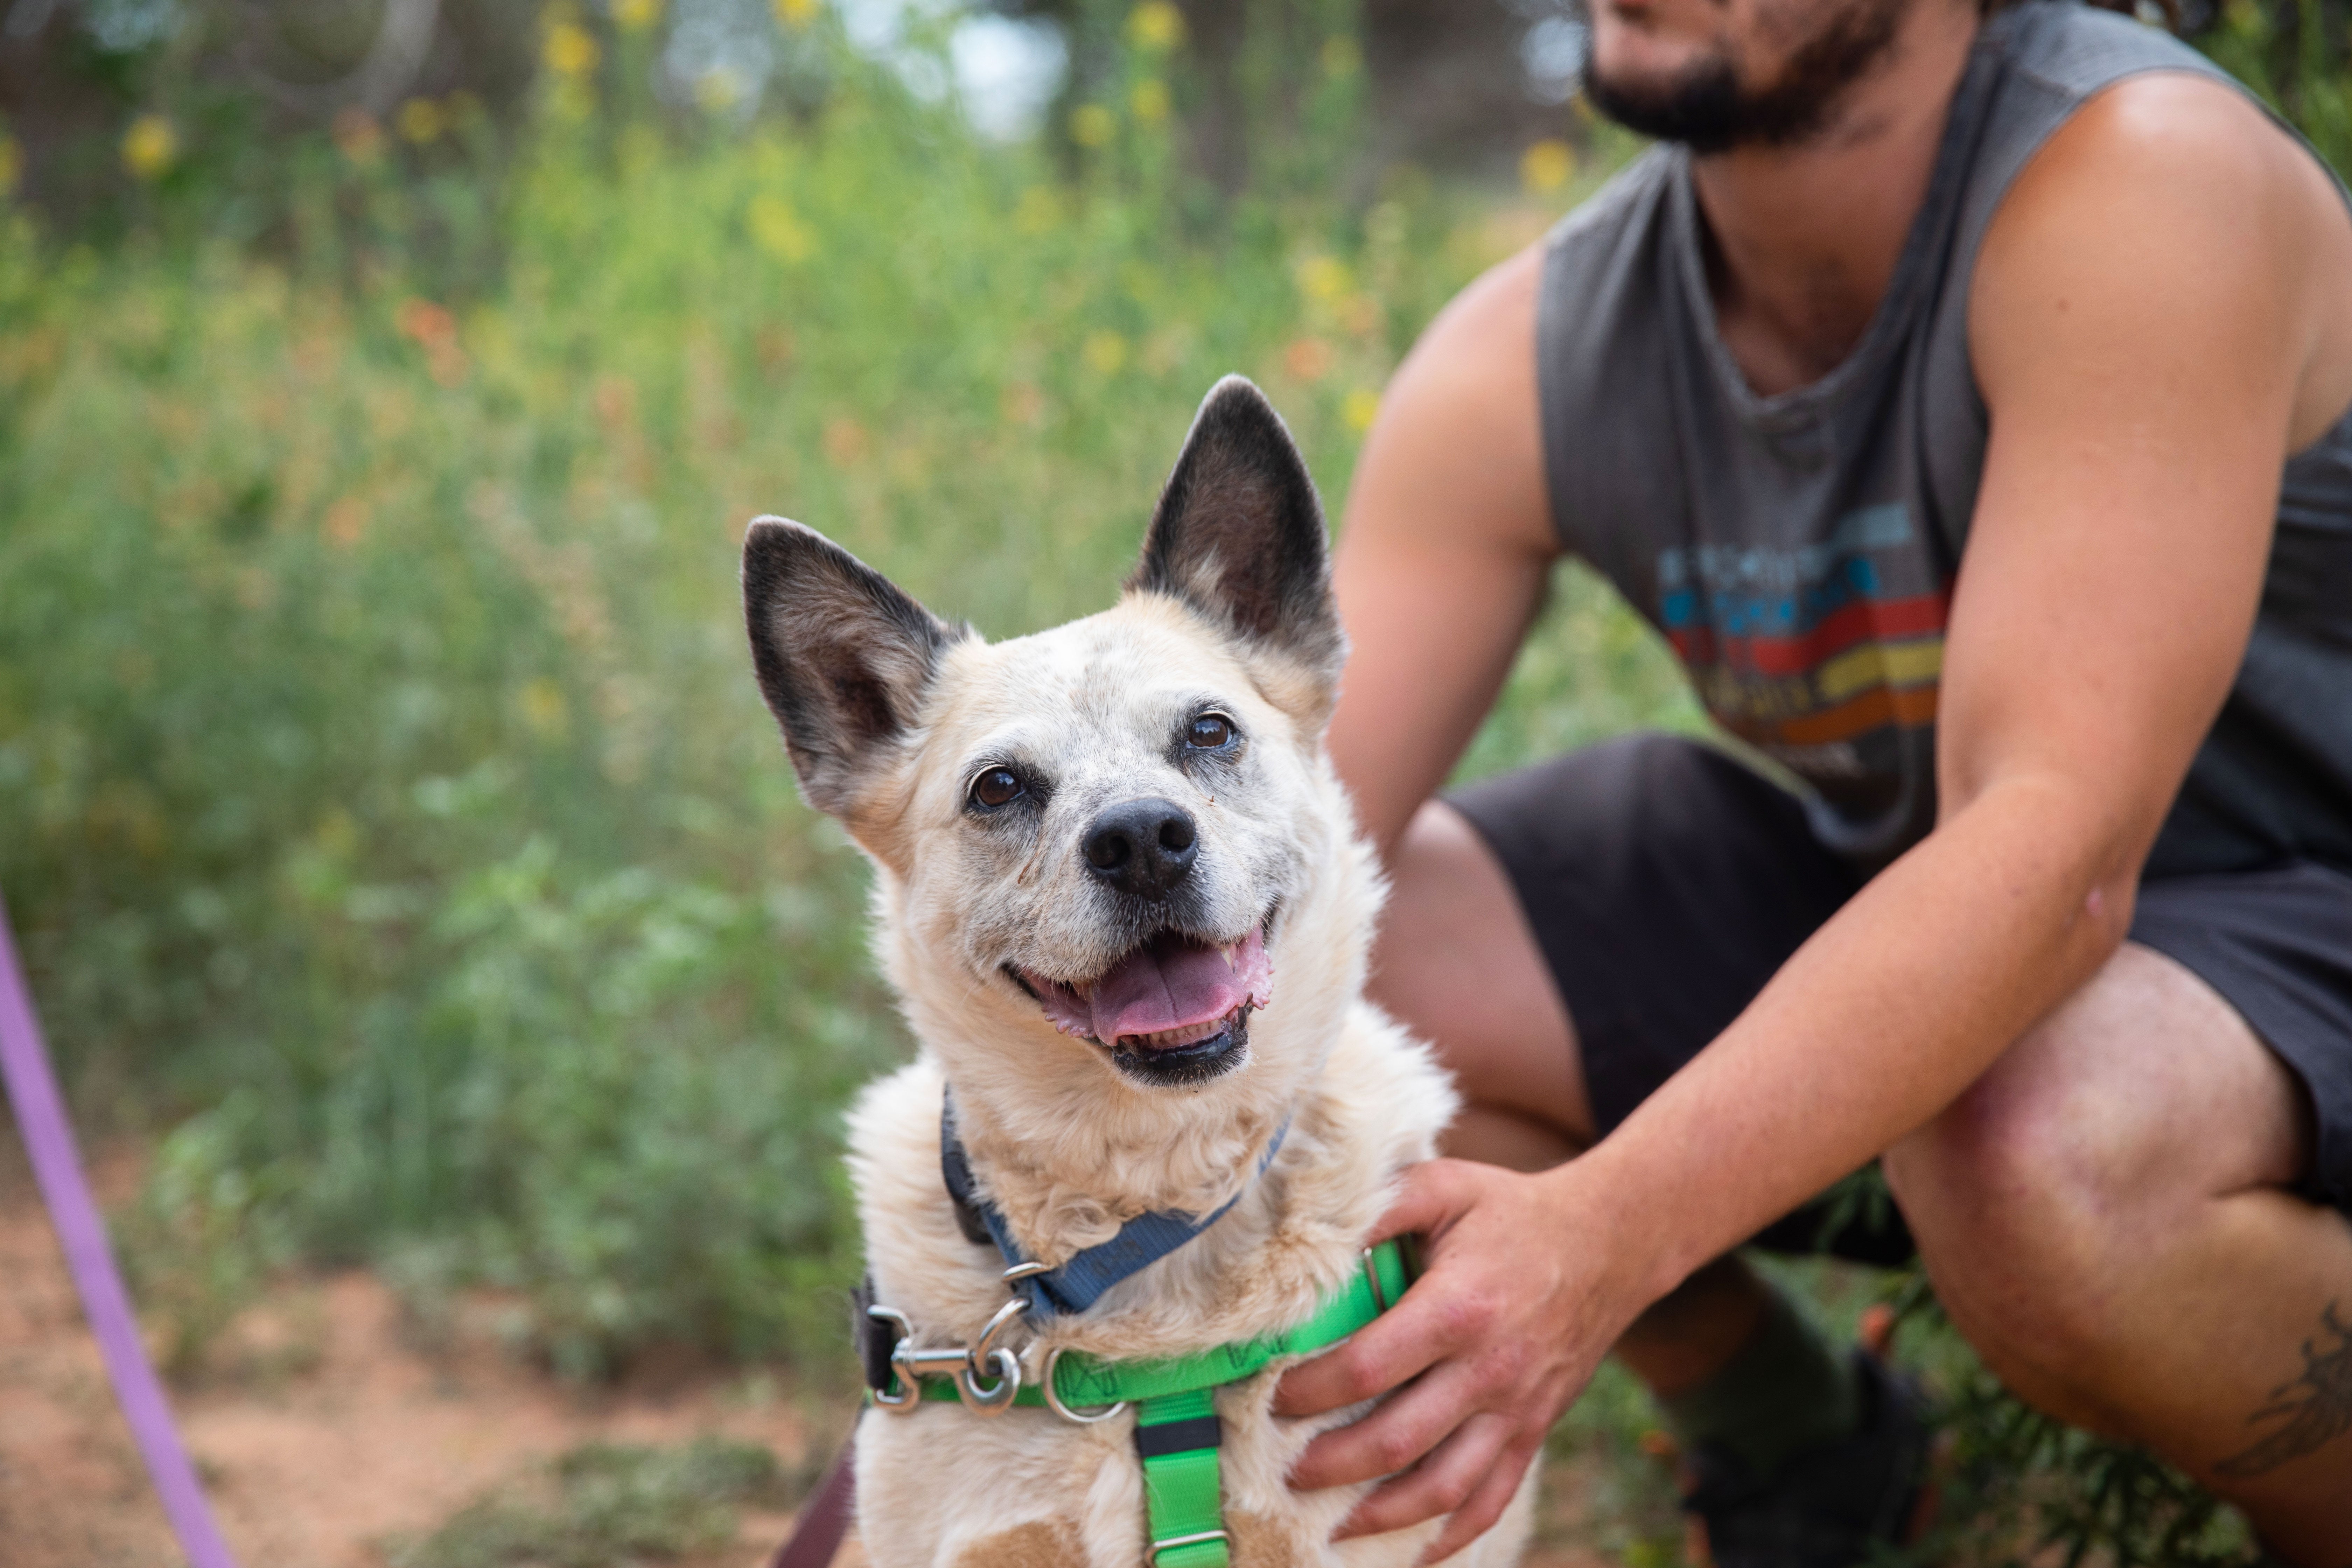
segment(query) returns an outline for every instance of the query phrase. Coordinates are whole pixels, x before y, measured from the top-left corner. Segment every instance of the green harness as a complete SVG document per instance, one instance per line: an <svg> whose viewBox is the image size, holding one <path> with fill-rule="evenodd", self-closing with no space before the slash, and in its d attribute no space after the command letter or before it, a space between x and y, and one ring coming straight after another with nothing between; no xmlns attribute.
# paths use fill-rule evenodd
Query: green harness
<svg viewBox="0 0 2352 1568"><path fill-rule="evenodd" d="M1024 1407L1051 1407L1076 1422L1105 1421L1129 1405L1137 1411L1134 1439L1143 1469L1150 1568L1230 1568L1230 1542L1223 1516L1220 1462L1222 1429L1213 1404L1215 1389L1250 1377L1279 1358L1323 1350L1371 1323L1403 1294L1409 1280L1400 1246L1391 1239L1365 1252L1361 1268L1302 1322L1284 1331L1183 1356L1154 1361L1105 1362L1081 1352L1055 1353L1048 1362L1044 1383L1017 1385L1009 1403ZM919 1400L971 1402L951 1380L917 1373ZM892 1408L913 1408L894 1370L890 1387L879 1403Z"/></svg>

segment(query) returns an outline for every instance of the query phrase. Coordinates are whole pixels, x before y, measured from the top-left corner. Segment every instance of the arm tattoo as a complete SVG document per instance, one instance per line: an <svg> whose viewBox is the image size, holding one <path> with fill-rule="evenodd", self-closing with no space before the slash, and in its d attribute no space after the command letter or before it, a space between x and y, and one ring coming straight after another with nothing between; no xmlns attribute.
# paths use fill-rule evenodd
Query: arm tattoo
<svg viewBox="0 0 2352 1568"><path fill-rule="evenodd" d="M2215 1475L2237 1479L2258 1476L2314 1451L2352 1428L2352 1326L2338 1320L2333 1300L2323 1310L2322 1325L2336 1337L2335 1348L2322 1352L2308 1339L2301 1345L2305 1366L2300 1376L2273 1391L2267 1403L2249 1417L2250 1426L2275 1420L2284 1423L2243 1451L2215 1465Z"/></svg>

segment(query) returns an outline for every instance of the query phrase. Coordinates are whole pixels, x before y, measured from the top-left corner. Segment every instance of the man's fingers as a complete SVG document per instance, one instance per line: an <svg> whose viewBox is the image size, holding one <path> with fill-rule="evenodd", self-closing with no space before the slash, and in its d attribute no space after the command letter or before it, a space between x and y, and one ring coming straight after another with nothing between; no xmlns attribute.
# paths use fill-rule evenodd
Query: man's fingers
<svg viewBox="0 0 2352 1568"><path fill-rule="evenodd" d="M1453 1512L1475 1494L1512 1434L1512 1423L1501 1416L1483 1413L1465 1421L1411 1469L1391 1479L1363 1498L1332 1537L1333 1541L1385 1533Z"/></svg>
<svg viewBox="0 0 2352 1568"><path fill-rule="evenodd" d="M1392 1309L1339 1345L1286 1372L1277 1387L1273 1408L1277 1415L1295 1417L1320 1414L1362 1402L1392 1390L1460 1348L1464 1341L1440 1289L1416 1283Z"/></svg>
<svg viewBox="0 0 2352 1568"><path fill-rule="evenodd" d="M1302 1492L1367 1481L1404 1472L1441 1442L1472 1413L1476 1401L1476 1387L1456 1363L1450 1363L1408 1387L1358 1421L1320 1435L1308 1445L1290 1472L1290 1486Z"/></svg>
<svg viewBox="0 0 2352 1568"><path fill-rule="evenodd" d="M1540 1435L1506 1445L1472 1494L1456 1509L1437 1536L1423 1551L1418 1562L1422 1564L1435 1563L1456 1553L1494 1525L1511 1503L1520 1483L1541 1442Z"/></svg>
<svg viewBox="0 0 2352 1568"><path fill-rule="evenodd" d="M1439 1158L1406 1168L1400 1191L1376 1223L1369 1237L1371 1245L1410 1233L1435 1234L1467 1205L1475 1190L1462 1179L1455 1162Z"/></svg>

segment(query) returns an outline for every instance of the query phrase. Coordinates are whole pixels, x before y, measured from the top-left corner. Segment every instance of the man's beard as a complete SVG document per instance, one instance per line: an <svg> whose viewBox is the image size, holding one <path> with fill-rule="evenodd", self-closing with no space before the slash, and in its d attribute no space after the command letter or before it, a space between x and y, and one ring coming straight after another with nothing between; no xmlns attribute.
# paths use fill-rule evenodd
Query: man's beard
<svg viewBox="0 0 2352 1568"><path fill-rule="evenodd" d="M1717 50L1668 79L1630 80L1605 78L1587 55L1584 92L1595 110L1637 133L1684 144L1699 155L1714 154L1742 146L1789 146L1808 141L1830 122L1849 88L1877 66L1890 50L1912 0L1838 0L1790 54L1777 79L1758 89L1742 86L1731 55Z"/></svg>

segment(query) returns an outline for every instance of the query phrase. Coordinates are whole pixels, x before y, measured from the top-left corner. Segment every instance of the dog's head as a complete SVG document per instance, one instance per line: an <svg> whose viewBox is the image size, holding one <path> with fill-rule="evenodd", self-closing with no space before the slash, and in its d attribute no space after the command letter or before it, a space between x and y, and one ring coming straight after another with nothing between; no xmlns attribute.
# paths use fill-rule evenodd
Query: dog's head
<svg viewBox="0 0 2352 1568"><path fill-rule="evenodd" d="M1323 520L1307 470L1275 411L1248 382L1228 377L1203 402L1153 516L1140 561L1116 608L1050 631L995 645L941 621L869 568L804 526L762 518L746 538L743 584L754 665L812 804L839 819L879 865L885 956L918 1029L957 1079L1010 1077L1061 1110L1170 1089L1286 1098L1313 1070L1360 977L1378 883L1320 746L1345 649L1330 593Z"/></svg>

